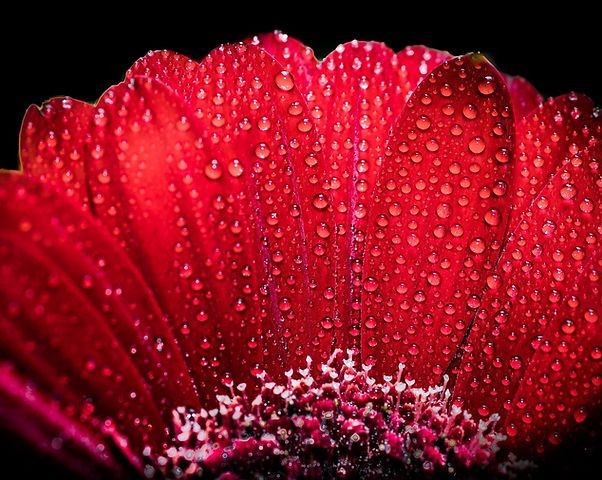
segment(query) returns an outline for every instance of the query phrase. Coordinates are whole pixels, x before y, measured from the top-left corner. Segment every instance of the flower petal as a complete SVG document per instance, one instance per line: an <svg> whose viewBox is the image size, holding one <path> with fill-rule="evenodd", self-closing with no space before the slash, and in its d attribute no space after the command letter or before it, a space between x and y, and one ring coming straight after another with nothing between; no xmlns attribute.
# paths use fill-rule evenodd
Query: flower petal
<svg viewBox="0 0 602 480"><path fill-rule="evenodd" d="M328 285L332 289L331 256L332 223L328 209L313 207L320 198L328 198L319 175L320 150L311 117L290 76L264 51L250 44L217 48L200 65L167 52L156 52L134 67L132 81L109 90L99 103L97 114L104 119L92 134L96 156L88 171L97 214L133 255L172 318L174 329L197 381L208 400L214 401L213 390L225 376L235 372L240 379L262 362L265 366L286 361L293 366L313 352L320 339L320 318L332 315L332 300L323 295ZM154 78L150 79L135 76L138 71Z"/></svg>
<svg viewBox="0 0 602 480"><path fill-rule="evenodd" d="M406 101L411 95L428 74L440 65L452 58L452 56L449 52L437 50L420 45L410 46L405 48L397 55L401 71L402 79L402 86L405 96Z"/></svg>
<svg viewBox="0 0 602 480"><path fill-rule="evenodd" d="M139 448L149 441L162 440L173 404L199 404L182 359L161 313L143 279L113 240L89 215L47 187L18 174L0 176L0 207L3 213L0 223L0 322L3 332L0 342L0 351L48 392L64 401L86 418L93 412L96 418L110 417L120 433L128 434Z"/></svg>
<svg viewBox="0 0 602 480"><path fill-rule="evenodd" d="M70 418L53 402L41 392L19 378L18 374L6 365L0 364L0 439L4 439L11 444L3 445L3 455L14 448L17 456L2 457L18 469L21 477L27 476L28 471L34 475L40 475L40 465L36 453L48 458L48 465L44 464L44 472L46 476L55 474L62 476L69 474L88 479L114 479L131 478L134 469L128 464L139 466L139 460L125 452L117 451L116 444L111 440L89 430L80 423ZM28 446L21 451L15 448L19 438L26 442ZM32 465L34 457L37 461ZM32 446L37 452L31 451ZM127 458L123 458L124 452Z"/></svg>
<svg viewBox="0 0 602 480"><path fill-rule="evenodd" d="M362 347L369 361L378 361L378 368L383 369L387 363L405 361L411 374L422 386L435 384L449 363L476 307L486 273L496 256L505 230L506 216L502 213L507 202L508 165L512 158L514 128L507 91L499 74L483 57L470 55L448 61L436 69L418 86L394 130L375 191L367 238L369 247L364 260Z"/></svg>
<svg viewBox="0 0 602 480"><path fill-rule="evenodd" d="M591 112L593 107L590 98L581 95L569 94L548 100L545 105L540 105L539 109L533 111L516 125L516 132L517 138L515 156L516 160L511 191L512 198L511 203L512 209L509 227L510 232L515 230L522 218L522 214L541 193L552 177L562 165L571 151L578 147L572 145L575 141L573 132L578 129L579 116L583 116L583 112Z"/></svg>
<svg viewBox="0 0 602 480"><path fill-rule="evenodd" d="M382 43L353 41L340 46L317 65L303 44L278 32L258 37L255 41L286 66L287 70L303 78L299 89L305 93L322 144L326 162L326 174L335 214L337 253L335 266L337 278L335 289L337 312L333 320L337 330L334 341L340 349L359 344L360 326L360 307L362 259L364 253L366 228L371 196L384 154L384 147L392 124L402 111L406 99L425 74L445 59L447 54L422 47L409 47L397 54Z"/></svg>
<svg viewBox="0 0 602 480"><path fill-rule="evenodd" d="M542 103L543 99L542 97L532 84L522 77L516 76L505 75L506 82L512 101L513 111L516 119L519 120L525 117L534 110Z"/></svg>
<svg viewBox="0 0 602 480"><path fill-rule="evenodd" d="M274 57L282 66L286 70L293 74L297 88L304 94L308 94L314 90L317 81L319 64L312 49L302 43L298 40L279 31L275 31L270 33L260 35L253 37L249 42L260 47Z"/></svg>
<svg viewBox="0 0 602 480"><path fill-rule="evenodd" d="M542 186L514 225L495 271L487 280L488 289L484 292L482 305L466 343L454 395L464 401L464 406L486 416L494 412L504 413L507 433L512 437L509 444L532 453L554 446L599 406L602 377L600 358L602 338L598 317L602 309L599 275L601 262L599 245L602 221L600 206L600 164L602 124L593 114L591 103L581 98L561 97L548 103L526 119L526 135L521 141L525 165L537 164L548 165L543 175L536 174ZM560 163L551 179L548 174Z"/></svg>
<svg viewBox="0 0 602 480"><path fill-rule="evenodd" d="M88 205L88 195L86 190L84 164L86 134L88 134L93 107L87 103L65 97L66 98L55 98L45 103L41 109L33 105L26 112L21 129L20 152L23 171L28 175L39 178L64 191L68 196L73 197L83 205Z"/></svg>

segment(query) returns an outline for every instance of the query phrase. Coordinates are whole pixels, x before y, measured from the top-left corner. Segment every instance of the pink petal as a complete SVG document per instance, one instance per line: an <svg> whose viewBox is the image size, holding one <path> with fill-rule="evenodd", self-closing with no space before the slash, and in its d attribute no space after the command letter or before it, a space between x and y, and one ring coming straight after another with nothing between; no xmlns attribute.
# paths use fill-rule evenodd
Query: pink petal
<svg viewBox="0 0 602 480"><path fill-rule="evenodd" d="M173 405L199 404L184 363L163 317L143 279L113 240L90 216L47 187L22 176L5 174L0 177L0 205L3 215L0 224L0 323L3 333L0 339L0 351L38 384L73 408L84 420L92 414L97 418L109 417L121 433L127 434L138 447L163 437L165 424L170 418Z"/></svg>
<svg viewBox="0 0 602 480"><path fill-rule="evenodd" d="M601 152L602 124L593 114L591 102L573 95L552 100L526 118L522 130L526 134L519 142L525 166L539 183L532 201L522 201L525 210L513 220L509 238L494 273L488 277L481 308L463 350L464 354L454 395L463 399L465 406L485 416L497 411L503 414L511 446L519 450L542 451L558 443L599 406L602 377L601 355L602 335L598 318L602 309L599 274L601 263L598 241L601 231L599 160Z"/></svg>
<svg viewBox="0 0 602 480"><path fill-rule="evenodd" d="M543 99L542 97L532 84L522 77L505 75L506 83L511 96L514 115L517 120L522 119L538 107L542 103Z"/></svg>
<svg viewBox="0 0 602 480"><path fill-rule="evenodd" d="M132 81L110 89L98 104L97 117L103 118L92 134L93 161L88 170L97 214L134 257L171 317L173 328L201 391L214 402L213 390L225 376L235 373L240 380L259 364L304 364L305 355L312 354L321 341L320 319L332 316L333 302L324 292L333 286L331 243L334 232L328 209L313 207L321 198L328 200L318 169L322 159L312 119L289 74L264 51L250 44L217 48L200 65L168 52L157 52L143 60L131 71ZM153 79L136 77L138 70Z"/></svg>
<svg viewBox="0 0 602 480"><path fill-rule="evenodd" d="M26 112L21 131L20 151L23 170L28 175L39 178L66 192L67 195L73 197L84 205L88 205L88 198L85 182L84 160L85 152L85 139L89 129L91 114L94 108L89 104L68 98L55 98L44 104L41 109L33 105Z"/></svg>
<svg viewBox="0 0 602 480"><path fill-rule="evenodd" d="M0 438L4 437L13 447L18 437L28 443L27 450L22 453L23 458L3 457L5 468L17 470L23 475L23 471L29 471L32 460L38 460L36 454L52 458L52 467L61 468L54 473L65 475L65 470L82 478L92 479L103 478L131 478L132 472L128 464L139 466L139 460L125 452L117 451L115 442L86 428L79 422L70 418L57 405L41 392L19 378L18 374L7 366L0 363ZM34 468L33 472L39 474L40 470Z"/></svg>
<svg viewBox="0 0 602 480"><path fill-rule="evenodd" d="M370 247L365 256L363 289L362 348L368 360L378 362L377 368L384 371L389 363L406 362L409 374L421 385L435 385L451 359L471 320L486 275L498 253L507 220L504 210L514 143L512 133L514 129L507 92L499 73L481 56L466 56L451 60L436 69L418 86L394 130L375 191L366 242Z"/></svg>

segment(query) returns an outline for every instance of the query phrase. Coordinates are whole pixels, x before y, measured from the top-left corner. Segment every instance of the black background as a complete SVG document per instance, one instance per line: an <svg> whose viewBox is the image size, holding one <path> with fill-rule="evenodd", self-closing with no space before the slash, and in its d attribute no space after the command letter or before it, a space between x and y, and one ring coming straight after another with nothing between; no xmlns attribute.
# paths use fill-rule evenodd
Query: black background
<svg viewBox="0 0 602 480"><path fill-rule="evenodd" d="M198 60L220 43L238 41L253 34L278 28L312 46L320 58L341 43L355 38L384 41L396 51L410 44L424 44L458 54L480 50L500 69L511 74L519 74L530 80L546 97L573 91L583 92L592 97L597 105L602 105L599 44L600 34L596 15L574 2L548 18L545 11L530 15L510 4L483 2L474 6L447 3L440 7L425 3L411 9L399 3L397 13L365 0L358 6L339 7L339 13L327 19L323 7L280 3L272 13L280 11L279 18L268 18L265 12L249 3L244 11L227 3L220 11L192 12L178 5L176 9L170 9L168 4L158 7L142 4L139 11L127 14L119 5L105 5L87 13L77 12L54 5L42 11L32 6L29 11L5 16L2 45L9 61L5 63L3 103L0 114L6 124L0 158L0 167L15 168L18 156L18 134L24 112L30 103L39 104L53 96L66 95L93 102L107 87L120 81L129 66L150 49L173 49ZM149 20L144 14L154 9L153 18Z"/></svg>

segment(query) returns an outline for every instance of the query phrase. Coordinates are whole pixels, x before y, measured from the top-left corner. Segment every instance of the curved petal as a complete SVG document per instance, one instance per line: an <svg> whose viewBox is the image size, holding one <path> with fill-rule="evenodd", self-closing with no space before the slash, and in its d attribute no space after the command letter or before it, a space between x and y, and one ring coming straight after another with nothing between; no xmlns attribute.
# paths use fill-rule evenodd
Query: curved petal
<svg viewBox="0 0 602 480"><path fill-rule="evenodd" d="M543 98L532 84L522 77L505 75L506 83L511 97L514 114L516 119L520 120L524 118L541 104L543 100Z"/></svg>
<svg viewBox="0 0 602 480"><path fill-rule="evenodd" d="M249 42L260 47L272 56L281 64L283 68L293 74L297 87L302 93L306 95L313 91L315 87L318 74L319 62L316 58L312 49L296 39L291 37L280 31L273 32L253 37Z"/></svg>
<svg viewBox="0 0 602 480"><path fill-rule="evenodd" d="M402 87L404 91L405 100L409 99L418 86L427 76L432 71L439 66L453 57L449 52L434 49L420 45L409 46L400 51L397 55L402 77Z"/></svg>
<svg viewBox="0 0 602 480"><path fill-rule="evenodd" d="M12 362L47 391L73 408L84 421L87 417L108 418L122 434L127 434L135 447L142 448L146 443L163 440L173 405L198 405L198 400L179 351L161 313L143 279L109 235L86 213L46 186L20 175L0 175L0 209L3 213L0 223L0 323L3 333L0 343L0 354Z"/></svg>
<svg viewBox="0 0 602 480"><path fill-rule="evenodd" d="M37 453L48 460L49 465L45 465L44 475L75 475L79 478L92 479L122 479L131 478L136 473L133 466L139 467L138 459L118 450L118 442L90 430L64 413L58 405L33 386L26 383L7 365L0 365L0 438L10 442L9 452L19 438L29 444L25 452L18 452L22 457L3 458L19 469L19 474L23 476L30 471L29 466ZM40 465L36 461L30 473L40 475ZM3 454L7 453L3 444ZM48 471L48 466L55 469ZM35 453L30 450L33 446Z"/></svg>
<svg viewBox="0 0 602 480"><path fill-rule="evenodd" d="M512 209L508 232L513 232L516 228L521 219L522 214L540 194L544 189L552 177L576 148L574 131L579 129L580 122L578 117L586 112L591 113L593 106L590 99L581 95L570 94L550 99L516 124L516 143L514 172L511 191L512 198L511 203Z"/></svg>
<svg viewBox="0 0 602 480"><path fill-rule="evenodd" d="M290 76L264 51L252 45L234 45L214 50L200 65L167 52L155 52L131 71L132 80L108 91L98 104L97 115L104 119L92 134L93 161L88 165L88 176L97 214L135 258L168 312L172 313L174 330L198 384L208 400L214 401L213 390L228 374L247 375L260 362L267 366L285 361L294 366L315 350L321 339L320 319L330 315L332 300L323 295L327 287L332 288L330 211L314 207L314 199L327 198L319 172L320 148L309 113ZM189 72L186 81L181 81L181 71ZM138 70L152 78L136 77Z"/></svg>
<svg viewBox="0 0 602 480"><path fill-rule="evenodd" d="M541 186L518 218L512 222L513 228L495 271L487 280L488 289L484 293L481 308L466 343L454 394L466 407L486 416L493 412L503 413L507 432L511 438L508 444L533 453L557 444L591 413L599 412L602 381L601 349L602 337L598 316L602 310L599 271L601 264L599 241L602 230L600 175L601 122L593 114L591 103L584 99L561 97L548 103L525 119L526 133L521 142L525 165L549 165L534 172Z"/></svg>
<svg viewBox="0 0 602 480"><path fill-rule="evenodd" d="M305 93L323 148L328 186L330 190L336 232L337 256L334 267L337 275L334 295L337 303L336 315L328 321L335 324L334 342L340 349L359 344L360 326L360 306L362 259L364 253L367 221L373 189L385 152L384 147L392 125L402 111L406 98L426 74L450 55L421 47L409 47L397 54L382 43L353 41L340 46L319 63L301 43L279 32L256 37L255 42L265 49L292 73L301 76L300 90Z"/></svg>
<svg viewBox="0 0 602 480"><path fill-rule="evenodd" d="M514 144L510 101L502 79L494 68L481 56L466 56L448 61L436 69L421 83L408 103L394 131L374 194L367 239L370 248L364 257L362 348L369 361L378 361L377 368L384 371L387 363L406 362L410 374L422 385L435 385L450 361L476 307L486 274L497 256L504 234L507 216L502 213L508 201L506 193Z"/></svg>
<svg viewBox="0 0 602 480"><path fill-rule="evenodd" d="M33 105L27 110L23 122L20 137L20 156L23 170L25 174L41 179L51 184L82 204L87 206L89 202L85 179L84 161L86 136L89 132L90 123L93 107L87 103L65 97L52 99L39 108Z"/></svg>

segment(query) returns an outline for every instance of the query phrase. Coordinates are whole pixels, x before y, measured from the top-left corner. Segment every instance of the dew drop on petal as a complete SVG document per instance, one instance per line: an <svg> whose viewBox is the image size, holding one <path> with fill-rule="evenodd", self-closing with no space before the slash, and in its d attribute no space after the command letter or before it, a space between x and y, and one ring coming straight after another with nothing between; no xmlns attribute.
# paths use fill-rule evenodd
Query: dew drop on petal
<svg viewBox="0 0 602 480"><path fill-rule="evenodd" d="M485 149L485 143L482 137L477 136L477 137L472 138L469 143L469 150L474 154L478 154L482 153Z"/></svg>
<svg viewBox="0 0 602 480"><path fill-rule="evenodd" d="M276 75L274 80L276 85L279 89L284 91L288 91L292 90L294 86L294 82L291 74L287 71L283 70Z"/></svg>
<svg viewBox="0 0 602 480"><path fill-rule="evenodd" d="M255 156L260 159L264 159L268 157L270 154L270 150L267 144L265 143L259 143L255 148Z"/></svg>
<svg viewBox="0 0 602 480"><path fill-rule="evenodd" d="M493 78L493 77L488 75L484 77L483 81L479 82L478 89L481 94L486 96L490 95L494 93L496 89L496 84Z"/></svg>
<svg viewBox="0 0 602 480"><path fill-rule="evenodd" d="M243 172L243 168L241 163L239 159L234 159L229 162L228 166L228 170L229 174L233 177L239 177L241 176Z"/></svg>

